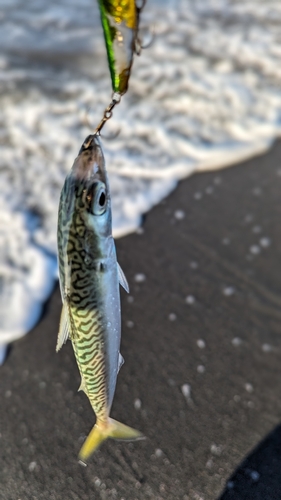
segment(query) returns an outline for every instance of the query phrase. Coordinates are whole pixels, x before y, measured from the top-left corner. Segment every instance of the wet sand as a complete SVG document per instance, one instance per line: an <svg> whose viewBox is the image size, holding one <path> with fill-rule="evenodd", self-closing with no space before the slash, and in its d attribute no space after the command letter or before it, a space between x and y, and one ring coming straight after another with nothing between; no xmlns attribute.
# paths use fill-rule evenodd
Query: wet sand
<svg viewBox="0 0 281 500"><path fill-rule="evenodd" d="M281 145L279 141L268 154L223 171L195 175L180 184L175 192L144 217L143 234L133 234L117 241L118 256L131 287L130 296L122 291L122 353L126 361L120 372L111 416L144 432L148 439L132 444L110 441L105 443L84 469L77 462L77 455L84 438L94 424L94 416L85 394L77 392L80 381L70 342L56 355L55 348L61 303L57 285L38 326L24 338L13 345L8 360L1 369L0 402L0 500L142 500L147 499L196 500L277 500L281 498L281 292L280 256L281 252Z"/></svg>

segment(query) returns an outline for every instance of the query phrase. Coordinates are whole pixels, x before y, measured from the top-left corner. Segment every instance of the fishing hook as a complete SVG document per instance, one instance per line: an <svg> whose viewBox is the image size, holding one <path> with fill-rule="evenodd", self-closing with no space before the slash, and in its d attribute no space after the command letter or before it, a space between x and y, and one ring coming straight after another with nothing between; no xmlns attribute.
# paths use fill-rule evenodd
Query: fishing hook
<svg viewBox="0 0 281 500"><path fill-rule="evenodd" d="M135 52L138 56L141 54L141 50L144 50L152 46L153 43L156 37L155 30L155 25L153 25L153 29L149 27L148 31L150 34L150 39L146 44L142 44L142 40L141 37L138 36L135 41Z"/></svg>
<svg viewBox="0 0 281 500"><path fill-rule="evenodd" d="M136 6L138 14L138 16L143 9L145 5L147 0L141 0L140 2L137 0L136 2ZM140 5L137 4L140 3Z"/></svg>
<svg viewBox="0 0 281 500"><path fill-rule="evenodd" d="M151 39L147 44L143 45L142 44L141 37L138 36L138 33L135 40L135 45L134 50L137 55L140 55L142 49L144 49L149 48L152 44L155 38L155 26L153 26L153 29L148 31L151 31ZM146 4L147 0L139 0L141 1L136 0L137 20L137 24L139 27L140 17L141 11L142 11ZM137 4L139 3L140 5Z"/></svg>

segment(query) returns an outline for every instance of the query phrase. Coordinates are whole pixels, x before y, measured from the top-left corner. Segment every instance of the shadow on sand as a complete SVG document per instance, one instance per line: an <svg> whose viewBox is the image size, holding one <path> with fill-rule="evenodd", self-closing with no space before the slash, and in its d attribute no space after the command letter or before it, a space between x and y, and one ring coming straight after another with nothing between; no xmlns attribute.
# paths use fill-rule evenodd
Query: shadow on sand
<svg viewBox="0 0 281 500"><path fill-rule="evenodd" d="M281 500L281 425L279 425L255 448L241 464L229 479L225 489L218 500Z"/></svg>

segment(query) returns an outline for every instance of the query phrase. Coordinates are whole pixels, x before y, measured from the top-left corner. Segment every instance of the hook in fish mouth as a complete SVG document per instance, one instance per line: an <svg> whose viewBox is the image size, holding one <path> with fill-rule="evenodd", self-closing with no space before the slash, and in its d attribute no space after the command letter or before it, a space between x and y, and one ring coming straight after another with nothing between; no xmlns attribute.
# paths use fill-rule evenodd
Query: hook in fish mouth
<svg viewBox="0 0 281 500"><path fill-rule="evenodd" d="M93 142L97 142L95 140L96 137L97 139L97 134L89 134L91 135L87 136L83 143L79 152L79 154L80 154L85 151L89 149L93 146ZM98 143L95 144L99 145Z"/></svg>
<svg viewBox="0 0 281 500"><path fill-rule="evenodd" d="M72 169L72 174L73 178L80 182L83 181L92 182L95 180L102 181L108 188L108 184L105 166L105 162L100 141L98 134L90 134L84 140L80 149L77 157L74 162Z"/></svg>
<svg viewBox="0 0 281 500"><path fill-rule="evenodd" d="M104 159L100 141L99 139L99 135L98 133L94 133L87 136L82 145L79 151L78 156L78 157L86 153L86 155L90 155L92 158L92 155L96 156L98 159L98 157L104 161Z"/></svg>

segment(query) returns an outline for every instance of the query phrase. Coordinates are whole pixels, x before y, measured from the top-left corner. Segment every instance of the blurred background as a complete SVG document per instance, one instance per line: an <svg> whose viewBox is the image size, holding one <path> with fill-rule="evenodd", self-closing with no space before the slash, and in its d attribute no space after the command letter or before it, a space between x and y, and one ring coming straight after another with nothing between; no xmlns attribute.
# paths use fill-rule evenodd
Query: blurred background
<svg viewBox="0 0 281 500"><path fill-rule="evenodd" d="M279 0L165 0L148 0L141 18L140 35L149 46L134 61L129 88L104 130L103 146L110 179L113 208L113 228L116 238L131 233L141 226L144 214L160 202L153 227L167 226L166 231L154 237L153 229L142 248L136 235L120 240L119 248L124 269L134 283L134 276L146 276L142 268L149 264L161 275L167 271L169 287L153 314L158 317L166 297L168 305L173 298L168 294L188 268L187 282L182 285L183 303L191 306L197 300L191 288L189 273L197 267L200 251L216 265L226 259L225 271L231 274L234 262L238 270L233 280L214 272L211 282L219 287L217 307L225 321L229 321L229 310L220 305L221 298L234 297L242 281L252 297L252 287L263 297L253 309L275 318L273 331L279 333L280 283L278 233L281 170L279 165L280 147L276 146L268 156L255 158L268 150L280 133L281 101L281 8ZM0 362L4 360L8 344L28 332L38 321L57 280L56 231L59 194L64 180L84 139L90 132L86 117L95 128L111 98L111 85L98 9L95 0L0 0L0 235ZM207 493L187 493L193 486L176 490L162 488L139 494L136 498L189 498L196 500L214 498L224 483L209 483L206 479ZM275 352L265 334L268 318L263 316L259 346L256 368L259 372L260 353ZM231 330L238 317L247 320L248 308L239 313L233 304L233 322L229 325L230 345L239 348L242 335ZM167 252L167 261L161 256L164 244L173 252L170 229L180 223L184 224L172 241L183 250L177 257ZM179 397L191 408L190 381L178 376ZM179 180L198 172L210 172L239 163L234 172L210 173L194 177L176 189ZM166 284L164 276L152 282L152 301L161 295ZM48 327L56 336L60 302L56 289L54 315ZM11 356L4 367L8 386L14 367ZM211 290L207 275L203 274L197 284L200 289ZM163 201L175 188L172 208L166 208ZM19 499L8 488L2 499ZM254 385L244 379L245 391L251 394ZM234 465L231 461L222 476L224 482ZM205 371L205 362L199 359L197 375ZM170 310L169 326L180 314ZM246 451L243 447L236 456L237 464ZM214 295L208 306L216 308L216 291ZM135 278L135 288L140 286L144 278ZM246 371L251 360L242 356ZM219 456L223 448L213 449L213 456ZM171 387L176 383L173 377L166 375ZM194 346L202 338L194 333ZM247 450L256 443L255 438L246 445ZM152 319L149 312L147 319L147 332ZM37 496L35 490L33 498L64 498ZM175 351L174 363L182 355ZM218 194L225 179L226 189ZM199 322L205 313L197 311ZM192 322L189 317L182 320L183 324ZM132 254L139 264L134 268ZM281 498L261 496L262 500ZM174 261L183 263L174 269ZM198 348L207 345L204 339ZM258 286L253 285L255 273ZM185 233L190 239L182 241ZM127 244L132 256L127 255ZM256 432L260 439L263 431Z"/></svg>

